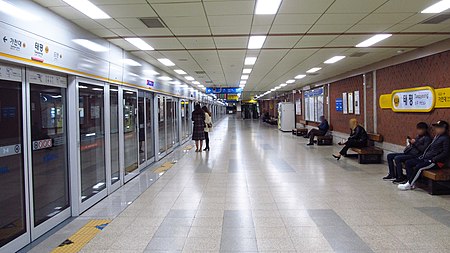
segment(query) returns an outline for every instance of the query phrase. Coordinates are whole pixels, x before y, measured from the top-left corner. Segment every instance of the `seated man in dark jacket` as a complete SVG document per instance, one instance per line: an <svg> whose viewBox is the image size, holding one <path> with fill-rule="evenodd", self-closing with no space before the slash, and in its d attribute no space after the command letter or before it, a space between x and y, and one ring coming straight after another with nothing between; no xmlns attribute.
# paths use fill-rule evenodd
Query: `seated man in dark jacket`
<svg viewBox="0 0 450 253"><path fill-rule="evenodd" d="M388 164L389 172L387 176L382 179L385 180L391 180L395 183L406 182L406 177L403 173L403 162L415 158L419 157L423 153L430 143L431 143L432 139L428 131L428 124L424 122L421 122L416 125L417 135L415 139L408 139L409 144L402 153L391 153L387 155Z"/></svg>
<svg viewBox="0 0 450 253"><path fill-rule="evenodd" d="M318 129L311 129L307 135L305 135L305 138L309 138L309 143L306 145L314 145L314 140L315 136L323 136L327 133L329 129L329 125L327 120L326 120L324 116L320 116L320 122L321 122L318 127Z"/></svg>
<svg viewBox="0 0 450 253"><path fill-rule="evenodd" d="M415 188L415 183L423 170L434 168L442 168L444 164L448 159L450 155L450 138L448 134L449 124L445 121L439 121L433 125L436 134L430 145L426 148L423 154L417 158L409 160L405 163L407 175L407 182L403 184L398 185L398 189L403 190L410 190Z"/></svg>
<svg viewBox="0 0 450 253"><path fill-rule="evenodd" d="M339 153L340 154L333 154L333 157L339 160L342 156L346 156L347 154L348 149L352 148L353 147L357 148L366 147L367 145L368 138L367 133L363 127L359 125L357 120L352 118L349 122L349 124L351 129L351 133L349 138L348 139L345 143L339 143L339 145L345 145Z"/></svg>

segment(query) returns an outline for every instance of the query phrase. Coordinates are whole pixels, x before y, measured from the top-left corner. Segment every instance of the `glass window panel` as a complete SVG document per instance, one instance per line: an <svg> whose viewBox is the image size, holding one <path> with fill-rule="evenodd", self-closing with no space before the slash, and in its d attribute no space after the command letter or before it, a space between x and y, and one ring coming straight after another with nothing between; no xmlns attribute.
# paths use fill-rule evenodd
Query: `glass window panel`
<svg viewBox="0 0 450 253"><path fill-rule="evenodd" d="M60 88L40 85L30 84L30 90L32 153L33 189L33 194L34 222L36 226L59 213L69 207L69 196L68 177L66 133L65 100L66 96L64 88Z"/></svg>
<svg viewBox="0 0 450 253"><path fill-rule="evenodd" d="M111 128L110 130L111 148L110 146L111 152L111 183L113 184L120 180L119 145L119 107L118 103L119 101L118 90L118 86L110 86L110 124Z"/></svg>
<svg viewBox="0 0 450 253"><path fill-rule="evenodd" d="M138 122L139 128L138 126L139 140L139 164L145 163L146 159L146 154L145 150L146 146L145 139L145 100L144 96L145 94L139 90L138 95L139 93L138 102Z"/></svg>
<svg viewBox="0 0 450 253"><path fill-rule="evenodd" d="M82 201L84 201L106 188L105 154L104 118L104 88L100 86L92 85L84 83L80 83L78 87L79 89L79 106L80 140L80 153L81 175L81 187Z"/></svg>
<svg viewBox="0 0 450 253"><path fill-rule="evenodd" d="M22 94L21 83L9 81L0 80L0 177L0 248L26 232L25 205L25 195L23 154L22 150L23 144L22 121L23 117L22 112Z"/></svg>
<svg viewBox="0 0 450 253"><path fill-rule="evenodd" d="M165 115L165 106L164 97L158 97L158 118L159 146L159 153L162 153L167 150L166 141L166 130L165 126L166 122Z"/></svg>
<svg viewBox="0 0 450 253"><path fill-rule="evenodd" d="M135 171L138 167L138 145L137 112L137 94L136 92L124 90L123 94L124 108L124 139L125 171L125 175L129 174Z"/></svg>

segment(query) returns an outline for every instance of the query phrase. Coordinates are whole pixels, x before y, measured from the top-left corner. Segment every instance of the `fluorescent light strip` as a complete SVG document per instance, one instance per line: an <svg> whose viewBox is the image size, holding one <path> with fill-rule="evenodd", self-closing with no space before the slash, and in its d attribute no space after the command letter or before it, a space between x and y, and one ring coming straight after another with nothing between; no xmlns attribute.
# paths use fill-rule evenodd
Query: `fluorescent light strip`
<svg viewBox="0 0 450 253"><path fill-rule="evenodd" d="M23 20L33 21L34 20L40 20L40 17L34 15L11 4L2 0L0 0L0 11L4 12L4 13Z"/></svg>
<svg viewBox="0 0 450 253"><path fill-rule="evenodd" d="M167 76L161 76L157 78L160 80L169 81L173 79Z"/></svg>
<svg viewBox="0 0 450 253"><path fill-rule="evenodd" d="M254 65L256 63L257 57L246 57L245 60L244 64L247 65Z"/></svg>
<svg viewBox="0 0 450 253"><path fill-rule="evenodd" d="M175 64L170 60L166 58L161 58L157 60L163 64L163 65L168 66L175 66Z"/></svg>
<svg viewBox="0 0 450 253"><path fill-rule="evenodd" d="M180 85L183 84L179 81L174 81L169 83L176 85Z"/></svg>
<svg viewBox="0 0 450 253"><path fill-rule="evenodd" d="M90 2L91 1L85 0L62 0L71 6L84 14L89 17L93 19L110 19L111 17L95 5Z"/></svg>
<svg viewBox="0 0 450 253"><path fill-rule="evenodd" d="M332 64L337 62L347 57L345 56L335 56L331 58L324 62L326 64Z"/></svg>
<svg viewBox="0 0 450 253"><path fill-rule="evenodd" d="M89 40L83 39L74 39L73 42L90 50L96 52L105 52L109 50L109 49L101 45L96 43Z"/></svg>
<svg viewBox="0 0 450 253"><path fill-rule="evenodd" d="M379 35L374 35L374 36L362 42L355 46L358 47L369 47L375 44L392 36L392 34L377 34Z"/></svg>
<svg viewBox="0 0 450 253"><path fill-rule="evenodd" d="M266 36L251 36L248 43L248 49L261 49L263 46L266 39Z"/></svg>
<svg viewBox="0 0 450 253"><path fill-rule="evenodd" d="M245 85L243 84L238 86L241 88L245 88Z"/></svg>
<svg viewBox="0 0 450 253"><path fill-rule="evenodd" d="M277 13L280 5L281 4L281 0L257 0L257 2L255 10L255 14L258 15L272 15Z"/></svg>
<svg viewBox="0 0 450 253"><path fill-rule="evenodd" d="M298 75L294 78L297 79L302 79L307 76L303 74L299 74L301 75Z"/></svg>
<svg viewBox="0 0 450 253"><path fill-rule="evenodd" d="M250 74L252 70L253 69L243 69L243 74Z"/></svg>
<svg viewBox="0 0 450 253"><path fill-rule="evenodd" d="M285 83L279 85L280 87L284 87L288 85Z"/></svg>
<svg viewBox="0 0 450 253"><path fill-rule="evenodd" d="M450 0L442 0L442 1L435 3L437 4L432 5L429 7L423 10L421 13L440 13L444 11L445 11L450 8Z"/></svg>
<svg viewBox="0 0 450 253"><path fill-rule="evenodd" d="M184 71L180 69L175 69L174 72L176 72L176 73L181 75L185 75L188 74Z"/></svg>
<svg viewBox="0 0 450 253"><path fill-rule="evenodd" d="M295 80L289 80L285 82L288 84L295 83Z"/></svg>
<svg viewBox="0 0 450 253"><path fill-rule="evenodd" d="M311 70L306 71L306 73L314 73L322 69L323 68L317 67L313 68L309 69Z"/></svg>
<svg viewBox="0 0 450 253"><path fill-rule="evenodd" d="M200 82L196 81L193 81L192 84L200 85Z"/></svg>
<svg viewBox="0 0 450 253"><path fill-rule="evenodd" d="M244 80L240 81L241 86L242 85L244 85L248 82L246 81L242 81Z"/></svg>
<svg viewBox="0 0 450 253"><path fill-rule="evenodd" d="M241 78L243 80L247 80L249 77L249 75L242 75Z"/></svg>
<svg viewBox="0 0 450 253"><path fill-rule="evenodd" d="M124 39L141 50L148 51L154 50L154 48L144 41L142 39L138 38L126 38Z"/></svg>
<svg viewBox="0 0 450 253"><path fill-rule="evenodd" d="M142 66L141 64L131 59L123 59L123 63L130 66Z"/></svg>
<svg viewBox="0 0 450 253"><path fill-rule="evenodd" d="M194 81L196 79L191 76L185 76L185 79L190 81Z"/></svg>

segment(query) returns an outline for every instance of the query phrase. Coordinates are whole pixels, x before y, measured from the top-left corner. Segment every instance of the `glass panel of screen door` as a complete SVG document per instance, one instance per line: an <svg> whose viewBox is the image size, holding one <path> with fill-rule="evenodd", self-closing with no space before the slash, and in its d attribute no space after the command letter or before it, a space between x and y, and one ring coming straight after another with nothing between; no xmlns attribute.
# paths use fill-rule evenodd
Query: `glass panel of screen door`
<svg viewBox="0 0 450 253"><path fill-rule="evenodd" d="M143 164L146 160L146 155L145 148L146 148L145 137L145 93L139 90L138 95L138 122L139 128L138 126L139 140L139 164Z"/></svg>
<svg viewBox="0 0 450 253"><path fill-rule="evenodd" d="M23 157L23 142L22 121L23 117L22 110L22 82L0 80L0 176L0 248L26 232L25 205L25 183Z"/></svg>
<svg viewBox="0 0 450 253"><path fill-rule="evenodd" d="M153 101L149 92L146 98L145 104L146 108L146 128L147 148L147 159L150 159L154 157L154 141L153 120Z"/></svg>
<svg viewBox="0 0 450 253"><path fill-rule="evenodd" d="M137 98L137 93L133 91L124 90L123 94L124 108L123 107L124 113L124 153L125 171L125 175L132 173L138 168L138 138L137 105L138 107Z"/></svg>
<svg viewBox="0 0 450 253"><path fill-rule="evenodd" d="M172 98L166 98L166 106L167 118L166 124L167 134L166 132L167 138L167 148L169 149L173 147L174 145L174 122L173 105L174 103Z"/></svg>
<svg viewBox="0 0 450 253"><path fill-rule="evenodd" d="M32 151L32 179L33 195L34 225L36 226L49 219L69 207L69 186L68 177L67 154L66 107L66 89L62 88L35 84L30 84L31 139Z"/></svg>
<svg viewBox="0 0 450 253"><path fill-rule="evenodd" d="M159 153L161 153L165 152L167 148L166 145L166 130L165 126L166 122L165 115L165 101L164 103L165 98L163 97L158 96L158 123L159 143Z"/></svg>
<svg viewBox="0 0 450 253"><path fill-rule="evenodd" d="M119 148L119 104L118 87L110 85L110 90L110 135L111 145L110 149L111 157L111 185L120 180Z"/></svg>
<svg viewBox="0 0 450 253"><path fill-rule="evenodd" d="M104 107L104 88L100 86L92 85L84 83L79 83L78 87L79 95L79 127L80 131L79 135L80 141L80 156L81 178L81 190L82 202L98 193L106 187L105 154Z"/></svg>

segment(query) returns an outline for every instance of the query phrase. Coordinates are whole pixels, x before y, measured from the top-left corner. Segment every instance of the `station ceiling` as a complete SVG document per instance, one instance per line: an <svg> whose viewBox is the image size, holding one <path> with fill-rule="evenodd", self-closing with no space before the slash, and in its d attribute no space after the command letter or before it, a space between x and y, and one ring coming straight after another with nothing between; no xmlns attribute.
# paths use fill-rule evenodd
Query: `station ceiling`
<svg viewBox="0 0 450 253"><path fill-rule="evenodd" d="M296 80L280 90L289 90L320 81L360 67L450 38L450 12L424 14L420 12L440 0L282 0L275 15L255 15L256 0L89 0L109 15L110 19L91 19L61 0L34 0L34 1L91 32L106 39L152 64L173 74L183 80L183 76L174 72L175 69L181 69L205 86L222 86L236 87L242 82L243 69L252 69L244 89L249 96L256 95L275 87L289 80ZM371 47L363 48L354 47L359 43L379 33L388 33L393 35ZM142 51L124 39L140 37L156 50L150 51ZM249 37L256 35L267 36L261 49L248 49ZM158 18L164 26L160 28L150 28L141 21L142 18ZM334 64L323 64L333 56L346 56L346 58ZM168 67L158 62L158 58L169 58L176 66ZM245 57L258 57L254 66L244 66ZM312 75L305 73L313 67L323 68ZM434 22L429 19L440 16L440 22ZM305 78L297 80L293 77L306 74Z"/></svg>

